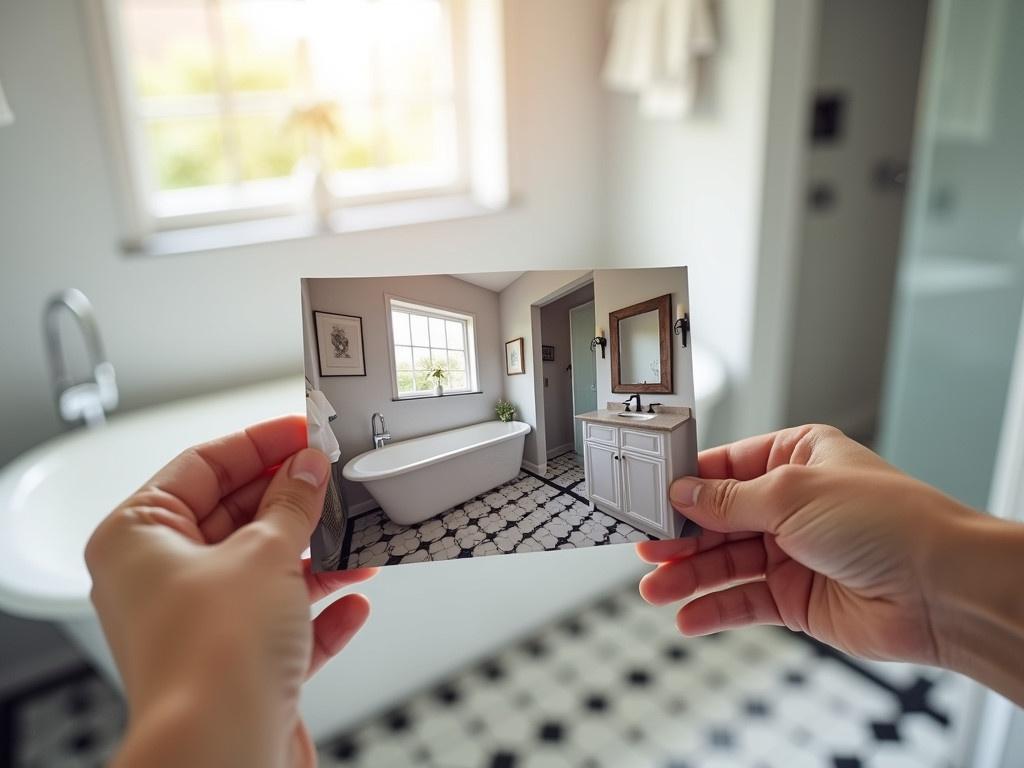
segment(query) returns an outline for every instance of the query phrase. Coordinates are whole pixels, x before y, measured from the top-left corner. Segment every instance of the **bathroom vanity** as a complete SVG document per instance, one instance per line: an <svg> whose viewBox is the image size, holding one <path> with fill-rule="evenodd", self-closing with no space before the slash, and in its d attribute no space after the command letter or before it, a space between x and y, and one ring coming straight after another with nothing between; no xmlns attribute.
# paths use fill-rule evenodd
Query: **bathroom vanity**
<svg viewBox="0 0 1024 768"><path fill-rule="evenodd" d="M673 538L699 532L698 528L675 512L669 503L668 490L674 477L697 473L695 427L690 408L683 407L663 407L655 414L626 412L621 405L609 403L608 408L584 413L576 416L584 425L584 459L587 494L591 506L660 538Z"/></svg>

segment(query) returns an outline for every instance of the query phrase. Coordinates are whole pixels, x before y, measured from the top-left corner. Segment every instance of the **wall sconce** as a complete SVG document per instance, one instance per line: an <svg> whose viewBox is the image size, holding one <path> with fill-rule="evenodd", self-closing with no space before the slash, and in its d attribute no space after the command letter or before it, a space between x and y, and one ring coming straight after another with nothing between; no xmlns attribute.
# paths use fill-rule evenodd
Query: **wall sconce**
<svg viewBox="0 0 1024 768"><path fill-rule="evenodd" d="M688 337L690 330L690 322L688 313L684 312L682 304L677 304L676 311L676 319L673 325L673 334L681 336L682 347L686 349Z"/></svg>
<svg viewBox="0 0 1024 768"><path fill-rule="evenodd" d="M593 351L599 346L601 350L601 356L603 360L605 358L607 341L604 334L604 330L602 328L598 328L596 337L591 341L590 346L591 350Z"/></svg>

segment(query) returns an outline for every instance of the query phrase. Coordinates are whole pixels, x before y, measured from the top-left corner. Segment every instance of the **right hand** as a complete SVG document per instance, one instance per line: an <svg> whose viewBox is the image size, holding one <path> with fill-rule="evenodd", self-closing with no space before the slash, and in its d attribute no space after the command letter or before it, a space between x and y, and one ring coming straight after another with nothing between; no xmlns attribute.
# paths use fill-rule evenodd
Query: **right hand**
<svg viewBox="0 0 1024 768"><path fill-rule="evenodd" d="M941 615L943 571L956 570L951 554L957 550L960 528L984 517L956 501L900 472L832 427L814 425L788 429L703 452L699 458L700 478L680 478L671 485L670 498L678 512L700 524L706 532L698 538L639 543L639 557L658 566L641 581L640 592L649 603L665 604L695 597L680 608L676 620L683 634L704 634L751 624L784 624L852 654L875 659L897 659L954 667L942 630L949 618Z"/></svg>

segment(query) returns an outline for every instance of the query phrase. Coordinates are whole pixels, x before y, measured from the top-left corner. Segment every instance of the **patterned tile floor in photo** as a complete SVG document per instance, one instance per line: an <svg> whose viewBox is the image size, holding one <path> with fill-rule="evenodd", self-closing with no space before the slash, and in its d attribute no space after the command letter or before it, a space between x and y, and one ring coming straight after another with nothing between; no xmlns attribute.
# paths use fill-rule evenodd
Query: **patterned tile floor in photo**
<svg viewBox="0 0 1024 768"><path fill-rule="evenodd" d="M413 526L399 525L390 521L379 508L351 519L350 530L343 543L341 560L348 568L428 561L631 542L655 538L600 511L590 511L586 499L584 472L573 452L568 452L549 460L545 475L537 475L524 470L514 479L440 515Z"/></svg>
<svg viewBox="0 0 1024 768"><path fill-rule="evenodd" d="M632 585L503 649L319 746L323 768L670 768L802 768L949 768L952 738L949 717L963 698L965 680L953 674L906 665L867 667L779 628L756 628L697 639L684 639L675 632L671 611L645 606ZM0 704L0 746L12 750L0 760L17 768L74 768L100 765L113 753L125 718L120 698L91 671L84 670Z"/></svg>

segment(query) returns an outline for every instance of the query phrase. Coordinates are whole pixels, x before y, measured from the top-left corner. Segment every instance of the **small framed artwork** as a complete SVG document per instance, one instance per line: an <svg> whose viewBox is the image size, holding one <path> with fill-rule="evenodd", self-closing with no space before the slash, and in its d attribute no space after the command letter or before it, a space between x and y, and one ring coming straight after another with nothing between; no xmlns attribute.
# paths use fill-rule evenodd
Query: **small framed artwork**
<svg viewBox="0 0 1024 768"><path fill-rule="evenodd" d="M553 362L555 359L555 349L553 345L542 345L542 360L545 362Z"/></svg>
<svg viewBox="0 0 1024 768"><path fill-rule="evenodd" d="M524 343L524 338L520 337L505 343L506 369L507 375L525 374Z"/></svg>
<svg viewBox="0 0 1024 768"><path fill-rule="evenodd" d="M321 376L366 376L361 317L315 311L314 316Z"/></svg>

